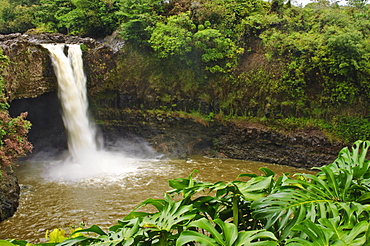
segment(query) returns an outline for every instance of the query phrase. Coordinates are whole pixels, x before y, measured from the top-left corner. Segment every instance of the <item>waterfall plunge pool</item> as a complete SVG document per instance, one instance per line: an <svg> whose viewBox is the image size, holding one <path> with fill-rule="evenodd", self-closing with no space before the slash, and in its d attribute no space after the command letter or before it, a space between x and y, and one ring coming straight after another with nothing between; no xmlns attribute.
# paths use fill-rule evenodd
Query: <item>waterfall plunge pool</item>
<svg viewBox="0 0 370 246"><path fill-rule="evenodd" d="M129 213L141 202L148 198L163 198L163 193L171 189L168 185L168 179L187 177L195 168L200 172L194 176L199 180L211 182L235 180L240 173L253 173L262 174L258 169L263 166L272 169L280 176L284 173L309 172L309 171L291 167L257 162L226 159L214 159L198 156L193 156L186 160L159 160L151 159L135 160L136 169L132 169L125 173L83 179L83 180L70 182L66 181L53 181L42 176L48 163L44 161L27 161L22 163L15 169L21 188L20 206L14 216L0 224L0 239L19 239L26 240L32 243L45 242L44 238L46 230L57 228L67 229L71 225L77 226L84 221L87 227L96 224L102 227L108 228Z"/></svg>

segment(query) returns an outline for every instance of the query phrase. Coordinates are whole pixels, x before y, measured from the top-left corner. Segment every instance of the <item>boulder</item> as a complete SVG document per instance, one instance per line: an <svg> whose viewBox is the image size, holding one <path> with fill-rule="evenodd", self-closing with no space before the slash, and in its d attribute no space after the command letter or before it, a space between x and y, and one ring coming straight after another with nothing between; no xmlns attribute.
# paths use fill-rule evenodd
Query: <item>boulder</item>
<svg viewBox="0 0 370 246"><path fill-rule="evenodd" d="M13 172L6 172L2 171L2 175L0 178L0 222L5 220L12 216L16 211L19 204L19 199L20 189L17 178Z"/></svg>

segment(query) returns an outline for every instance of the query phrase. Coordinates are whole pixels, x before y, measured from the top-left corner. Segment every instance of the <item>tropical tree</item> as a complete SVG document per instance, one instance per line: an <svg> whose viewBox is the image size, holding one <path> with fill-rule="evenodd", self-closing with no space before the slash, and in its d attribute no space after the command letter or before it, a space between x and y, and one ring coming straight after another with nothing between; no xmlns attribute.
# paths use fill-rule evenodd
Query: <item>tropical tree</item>
<svg viewBox="0 0 370 246"><path fill-rule="evenodd" d="M96 0L92 1L78 0L59 0L55 1L45 0L41 0L40 5L36 6L35 20L33 21L38 29L41 31L58 31L64 33L82 36L103 37L110 34L118 28L118 18L115 13L119 10L117 1L112 1Z"/></svg>
<svg viewBox="0 0 370 246"><path fill-rule="evenodd" d="M34 6L19 5L5 1L1 1L0 14L0 33L8 34L14 32L25 32L29 29L35 27L33 23L34 13Z"/></svg>
<svg viewBox="0 0 370 246"><path fill-rule="evenodd" d="M122 0L119 5L121 10L116 14L118 14L121 22L120 27L120 32L123 38L132 44L143 45L147 45L147 41L150 37L150 27L153 27L157 21L161 19L156 10L155 6L158 6L158 0L155 1L151 0Z"/></svg>
<svg viewBox="0 0 370 246"><path fill-rule="evenodd" d="M365 7L368 1L369 0L346 0L347 4L354 7L361 9Z"/></svg>
<svg viewBox="0 0 370 246"><path fill-rule="evenodd" d="M186 54L190 52L192 49L191 43L193 34L192 32L196 27L192 22L187 14L183 13L178 15L169 17L166 24L158 22L152 32L149 42L151 46L157 53L159 58L165 58L176 55L180 57L182 56L186 57Z"/></svg>
<svg viewBox="0 0 370 246"><path fill-rule="evenodd" d="M59 25L59 18L69 13L73 8L72 2L69 0L58 0L54 1L48 0L40 0L40 5L36 6L35 18L33 22L34 22L37 28L42 31L52 32L56 32L58 31L64 33L68 33L70 25L64 26Z"/></svg>
<svg viewBox="0 0 370 246"><path fill-rule="evenodd" d="M72 0L71 2L74 6L72 10L65 14L58 17L59 22L59 26L68 28L69 33L81 36L104 37L112 33L118 26L118 22L116 14L118 10L117 2L107 2L100 0L91 1L83 0Z"/></svg>

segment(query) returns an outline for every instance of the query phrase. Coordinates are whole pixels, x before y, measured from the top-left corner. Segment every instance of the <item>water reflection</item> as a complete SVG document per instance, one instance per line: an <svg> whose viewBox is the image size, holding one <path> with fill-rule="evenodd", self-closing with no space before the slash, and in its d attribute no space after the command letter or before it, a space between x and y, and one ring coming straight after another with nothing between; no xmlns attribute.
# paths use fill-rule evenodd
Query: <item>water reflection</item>
<svg viewBox="0 0 370 246"><path fill-rule="evenodd" d="M0 239L13 238L27 240L34 243L42 242L46 230L57 228L65 228L71 225L77 225L84 221L89 225L96 224L103 227L109 227L133 209L142 201L148 198L163 198L163 193L170 189L166 180L181 177L187 177L195 168L200 172L194 176L199 180L211 182L235 180L240 173L261 173L258 169L263 166L272 169L279 175L284 173L309 172L298 168L248 161L215 159L194 156L189 160L149 160L137 161L137 170L115 176L108 176L85 180L78 182L62 182L48 181L41 177L45 163L41 162L24 162L15 170L22 188L20 203L18 210L14 216L6 221L0 223Z"/></svg>

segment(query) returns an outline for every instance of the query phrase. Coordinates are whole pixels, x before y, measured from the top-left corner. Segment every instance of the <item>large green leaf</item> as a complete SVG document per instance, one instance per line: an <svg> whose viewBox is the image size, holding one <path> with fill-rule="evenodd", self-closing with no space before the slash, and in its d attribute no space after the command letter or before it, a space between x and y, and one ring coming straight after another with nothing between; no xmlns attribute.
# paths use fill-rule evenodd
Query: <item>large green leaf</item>
<svg viewBox="0 0 370 246"><path fill-rule="evenodd" d="M369 222L363 221L351 227L344 226L340 224L340 217L333 217L335 218L328 219L324 218L320 219L318 224L312 223L314 222L308 220L304 221L300 224L291 229L305 234L308 238L297 237L287 240L287 246L302 246L304 245L321 246L333 245L338 246L357 246L368 245L367 237L367 233L369 226Z"/></svg>
<svg viewBox="0 0 370 246"><path fill-rule="evenodd" d="M183 231L180 236L177 240L176 242L176 246L181 246L190 242L197 242L200 244L198 245L215 246L219 246L219 244L213 239L205 235L195 231Z"/></svg>
<svg viewBox="0 0 370 246"><path fill-rule="evenodd" d="M119 243L123 246L125 246L132 245L137 235L140 235L140 228L139 226L141 221L139 218L135 218L126 226L117 231L111 231L105 236L103 236L99 237L100 240L108 244L108 246L110 242L110 245L115 245Z"/></svg>
<svg viewBox="0 0 370 246"><path fill-rule="evenodd" d="M367 178L370 174L370 162L366 158L367 151L370 146L370 141L356 141L351 151L347 148L342 149L339 154L337 159L329 165L318 168L316 168L322 171L315 176L317 177L309 177L310 179L309 185L311 185L310 189L317 192L320 190L324 191L324 196L331 199L344 202L352 202L354 201L365 204L369 201L370 193L370 180Z"/></svg>
<svg viewBox="0 0 370 246"><path fill-rule="evenodd" d="M354 201L364 201L368 199L360 198L363 194L370 191L370 161L366 159L367 152L370 146L370 141L356 141L350 151L348 148L343 148L339 153L338 158L332 163L327 166L316 168L322 171L318 176L326 179L330 178L326 170L324 169L330 168L333 172L333 174L337 182L342 182L343 184L343 179L349 177L344 177L344 173L345 174L352 177L350 187L341 187L343 188L347 188L347 190L341 191L342 195L348 197L347 200L350 199Z"/></svg>
<svg viewBox="0 0 370 246"><path fill-rule="evenodd" d="M289 236L293 236L297 232L290 230L296 225L303 221L308 220L316 223L322 218L332 218L341 215L341 223L344 225L353 225L357 223L361 216L366 215L364 218L366 218L368 213L364 205L354 202L338 202L332 199L326 199L312 192L304 190L299 190L287 189L258 200L252 204L253 214L256 219L264 221L265 228L273 230L279 235L281 240Z"/></svg>
<svg viewBox="0 0 370 246"><path fill-rule="evenodd" d="M317 221L320 218L329 216L330 217L337 216L339 212L338 206L339 206L338 202L331 200L325 199L313 193L303 190L287 189L255 201L252 205L253 213L254 217L259 220L265 220L264 224L266 229L272 228L281 238L281 240L289 236L293 236L295 232L290 230L296 225L305 220Z"/></svg>
<svg viewBox="0 0 370 246"><path fill-rule="evenodd" d="M179 178L173 179L168 181L170 187L175 188L167 193L173 193L182 194L182 195L185 199L189 199L195 194L199 192L207 190L210 191L218 184L214 184L207 182L202 182L197 180L193 178L193 174L198 172L199 171L195 170L187 177L189 178Z"/></svg>
<svg viewBox="0 0 370 246"><path fill-rule="evenodd" d="M209 233L209 237L197 231L191 231L189 230L182 232L176 243L176 246L181 246L190 242L197 242L201 245L214 245L231 246L254 245L260 245L273 246L278 245L276 237L270 232L262 230L258 230L238 232L237 228L234 224L225 222L219 219L212 221L203 218L189 224L188 228L195 227L206 231Z"/></svg>
<svg viewBox="0 0 370 246"><path fill-rule="evenodd" d="M8 241L4 240L0 240L0 245L5 246L14 246L16 245Z"/></svg>
<svg viewBox="0 0 370 246"><path fill-rule="evenodd" d="M185 225L190 221L197 215L193 209L193 205L183 205L183 200L178 201L176 202L171 199L167 194L165 199L166 203L161 211L150 216L143 217L143 220L140 226L147 229L147 230L161 232L169 232Z"/></svg>
<svg viewBox="0 0 370 246"><path fill-rule="evenodd" d="M304 240L302 237L298 238L294 238L286 241L289 243L287 244L288 246L290 242L309 242L314 246L328 246L331 237L334 233L334 231L314 223L311 221L307 220L297 225L292 229L306 234L310 240Z"/></svg>
<svg viewBox="0 0 370 246"><path fill-rule="evenodd" d="M78 236L80 237L71 238L64 241L56 245L59 246L71 246L78 245L83 242L86 242L93 241L93 239L83 236Z"/></svg>
<svg viewBox="0 0 370 246"><path fill-rule="evenodd" d="M366 158L367 151L370 146L370 141L356 141L353 146L351 151L347 148L343 148L339 153L337 160L330 166L334 168L336 167L343 170L343 169L347 170L352 173L355 179L360 179L364 177L369 175L369 168L370 162Z"/></svg>
<svg viewBox="0 0 370 246"><path fill-rule="evenodd" d="M165 206L166 202L164 199L156 199L150 198L140 203L137 208L132 212L134 212L138 209L144 206L151 205L155 207L158 211L162 211L163 207ZM132 218L130 215L129 219ZM136 213L135 216L137 216Z"/></svg>
<svg viewBox="0 0 370 246"><path fill-rule="evenodd" d="M249 200L253 201L257 199L261 198L267 195L268 191L271 187L273 180L273 176L264 177L262 176L257 176L246 182L238 181L231 182L238 188L238 190L243 196L245 200Z"/></svg>
<svg viewBox="0 0 370 246"><path fill-rule="evenodd" d="M26 242L28 241L22 240L16 240L13 239L9 240L0 240L0 245L2 246L2 245L6 246L7 245L6 242L8 242L13 243L10 245L21 246L35 246L33 245L42 246L54 246L58 244L59 243L43 243L33 244Z"/></svg>
<svg viewBox="0 0 370 246"><path fill-rule="evenodd" d="M90 245L101 246L114 246L119 244L122 245L132 245L133 241L134 243L134 238L131 237L127 238L126 239L124 234L126 230L124 230L124 229L117 232L110 232L106 235L101 236L94 241L95 242L90 244Z"/></svg>
<svg viewBox="0 0 370 246"><path fill-rule="evenodd" d="M133 245L133 244L137 238L142 236L142 230L139 226L140 222L141 222L141 218L135 218L130 221L124 225L120 228L114 231L110 231L102 233L101 229L96 226L91 227L87 229L77 231L78 233L85 232L91 232L99 234L95 237L88 234L90 237L81 236L73 238L67 240L57 245L60 246L87 245L112 246L118 245L126 246Z"/></svg>
<svg viewBox="0 0 370 246"><path fill-rule="evenodd" d="M72 235L83 232L91 232L101 235L106 235L106 234L99 226L95 225L94 225L89 228L85 229L80 229L73 232Z"/></svg>
<svg viewBox="0 0 370 246"><path fill-rule="evenodd" d="M193 180L193 175L194 173L198 173L198 170L193 170L189 176L187 177L189 178L178 178L167 181L169 182L169 186L177 190L182 190L186 188L190 188L194 186L194 184L197 182L194 178Z"/></svg>
<svg viewBox="0 0 370 246"><path fill-rule="evenodd" d="M235 246L249 245L252 246L278 246L277 239L273 233L268 231L260 230L253 230L251 231L247 231L239 232L239 235L234 245Z"/></svg>
<svg viewBox="0 0 370 246"><path fill-rule="evenodd" d="M334 232L334 233L331 238L331 240L336 241L341 241L347 244L347 245L356 246L360 246L365 244L366 240L366 231L367 233L369 227L369 223L365 221L362 221L358 223L353 226L343 225L340 224L340 220L339 216L334 218L328 219L325 218L319 219L319 223L324 226L330 230Z"/></svg>

